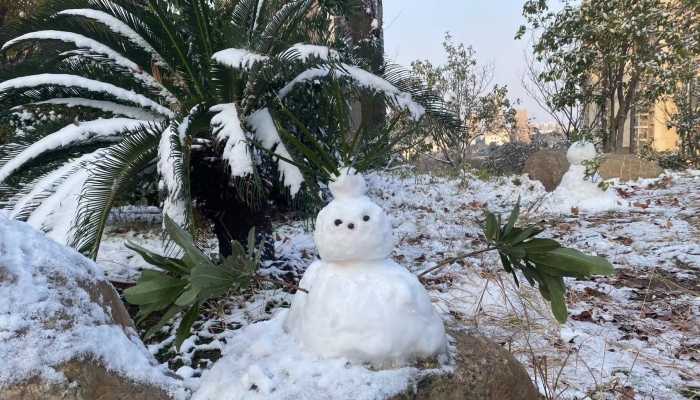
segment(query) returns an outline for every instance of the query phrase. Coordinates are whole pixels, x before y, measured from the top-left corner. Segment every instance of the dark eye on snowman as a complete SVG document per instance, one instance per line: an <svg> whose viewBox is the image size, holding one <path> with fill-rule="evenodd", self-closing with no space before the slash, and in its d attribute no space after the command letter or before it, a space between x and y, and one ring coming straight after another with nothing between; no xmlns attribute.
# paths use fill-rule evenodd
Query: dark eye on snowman
<svg viewBox="0 0 700 400"><path fill-rule="evenodd" d="M338 226L342 224L342 220L338 219L337 218L334 222L335 225Z"/></svg>
<svg viewBox="0 0 700 400"><path fill-rule="evenodd" d="M367 215L366 214L363 218L363 222L364 221L366 222L370 220L370 217Z"/></svg>

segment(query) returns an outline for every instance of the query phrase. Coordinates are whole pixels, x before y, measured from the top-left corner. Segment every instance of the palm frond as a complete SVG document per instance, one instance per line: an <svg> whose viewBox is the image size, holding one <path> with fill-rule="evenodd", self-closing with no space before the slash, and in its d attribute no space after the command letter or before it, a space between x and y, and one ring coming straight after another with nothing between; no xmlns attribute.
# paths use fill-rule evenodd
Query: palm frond
<svg viewBox="0 0 700 400"><path fill-rule="evenodd" d="M102 236L108 219L109 213L118 198L123 195L125 189L137 179L141 170L153 162L157 154L160 133L164 127L157 125L145 124L132 128L122 141L107 148L98 163L93 163L89 169L89 176L82 189L80 200L74 225L73 235L70 245L93 259L97 257Z"/></svg>

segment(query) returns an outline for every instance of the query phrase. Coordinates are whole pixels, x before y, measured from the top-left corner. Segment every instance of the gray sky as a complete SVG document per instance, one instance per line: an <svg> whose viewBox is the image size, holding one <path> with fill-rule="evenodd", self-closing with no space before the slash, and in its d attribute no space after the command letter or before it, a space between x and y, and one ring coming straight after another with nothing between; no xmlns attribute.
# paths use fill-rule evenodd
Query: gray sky
<svg viewBox="0 0 700 400"><path fill-rule="evenodd" d="M454 42L473 46L481 63L492 63L495 67L493 83L507 84L512 98L519 98L521 102L519 108L526 108L530 114L538 122L545 122L550 119L528 96L521 84L521 77L525 69L524 52L529 48L525 40L514 40L515 33L524 20L521 14L523 0L383 0L385 37L385 51L388 57L399 64L407 66L415 59L428 59L434 64L440 64L446 59L441 44L446 30L452 34Z"/></svg>

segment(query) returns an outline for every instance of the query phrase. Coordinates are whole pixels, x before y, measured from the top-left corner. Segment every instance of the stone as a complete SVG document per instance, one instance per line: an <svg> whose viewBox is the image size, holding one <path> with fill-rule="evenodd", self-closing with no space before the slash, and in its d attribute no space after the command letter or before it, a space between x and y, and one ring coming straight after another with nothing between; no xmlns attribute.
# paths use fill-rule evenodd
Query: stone
<svg viewBox="0 0 700 400"><path fill-rule="evenodd" d="M466 333L452 331L451 335L456 340L455 361L456 365L454 371L449 374L430 374L423 376L408 390L390 398L390 400L540 400L541 396L529 377L524 367L515 359L513 355L494 342L486 338Z"/></svg>
<svg viewBox="0 0 700 400"><path fill-rule="evenodd" d="M546 191L551 192L558 186L569 167L569 163L566 156L566 151L562 150L554 150L547 149L541 150L534 153L526 160L523 172L529 175L530 179L537 180L542 183Z"/></svg>
<svg viewBox="0 0 700 400"><path fill-rule="evenodd" d="M4 316L0 321L0 400L86 400L90 399L111 400L168 400L182 392L180 381L159 367L138 336L133 323L117 292L105 277L99 266L78 253L51 240L25 223L8 219L0 213L0 315Z"/></svg>
<svg viewBox="0 0 700 400"><path fill-rule="evenodd" d="M652 178L658 177L663 171L656 162L642 159L633 154L624 154L611 153L605 154L599 169L599 173L603 179L607 179L618 178L622 181L631 181L639 179Z"/></svg>

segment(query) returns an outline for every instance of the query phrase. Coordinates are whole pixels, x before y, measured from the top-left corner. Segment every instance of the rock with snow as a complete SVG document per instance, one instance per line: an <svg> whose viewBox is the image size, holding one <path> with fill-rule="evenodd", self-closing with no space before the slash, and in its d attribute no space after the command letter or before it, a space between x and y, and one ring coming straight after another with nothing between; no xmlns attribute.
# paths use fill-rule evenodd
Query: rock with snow
<svg viewBox="0 0 700 400"><path fill-rule="evenodd" d="M286 330L310 352L326 358L344 358L356 363L369 363L376 367L390 367L403 366L418 360L433 357L443 353L445 349L445 334L442 319L436 314L429 297L415 275L388 258L394 246L390 220L383 210L365 195L366 185L363 177L345 168L330 186L335 199L318 214L314 238L321 258L308 268L299 285L305 290L297 292L285 323Z"/></svg>
<svg viewBox="0 0 700 400"><path fill-rule="evenodd" d="M612 189L604 190L598 185L602 179L597 173L591 177L586 177L586 170L585 161L596 159L597 155L593 143L582 141L573 143L567 152L567 159L570 164L568 171L563 176L560 184L554 191L545 204L547 210L558 213L571 213L573 209L583 212L601 212L615 210L621 208L621 201Z"/></svg>
<svg viewBox="0 0 700 400"><path fill-rule="evenodd" d="M98 266L78 253L51 240L25 223L11 220L0 214L0 361L0 390L3 399L168 399L182 395L179 383L158 366L137 335L128 314L115 291L109 283Z"/></svg>
<svg viewBox="0 0 700 400"><path fill-rule="evenodd" d="M481 336L470 335L463 332L450 332L453 339L454 366L449 373L426 373L417 378L410 387L400 394L390 397L390 400L446 400L450 399L469 400L537 400L541 398L537 390L531 381L525 368L517 361L513 355L494 342Z"/></svg>

